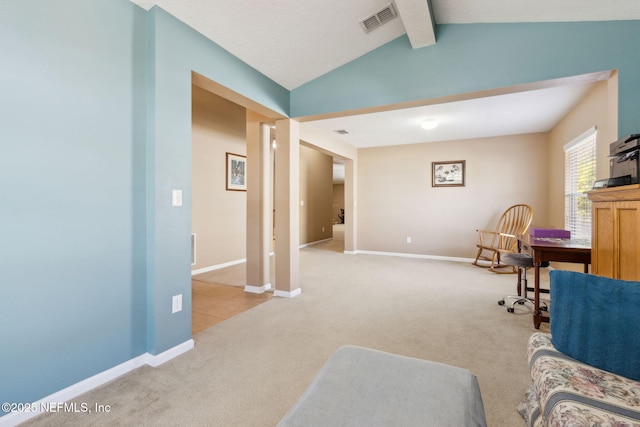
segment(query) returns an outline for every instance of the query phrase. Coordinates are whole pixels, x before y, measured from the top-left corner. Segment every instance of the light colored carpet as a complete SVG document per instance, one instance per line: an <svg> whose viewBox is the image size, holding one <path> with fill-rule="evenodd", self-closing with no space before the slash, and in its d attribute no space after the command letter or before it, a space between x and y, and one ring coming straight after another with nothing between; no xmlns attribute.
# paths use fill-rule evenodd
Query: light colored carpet
<svg viewBox="0 0 640 427"><path fill-rule="evenodd" d="M323 248L322 244L301 250L301 295L292 299L275 298L197 334L193 350L156 368L143 367L80 397L75 401L111 405L111 412L104 414L46 414L26 423L32 426L112 426L116 425L159 426L189 425L198 426L273 426L285 415L333 352L343 344L352 344L467 368L478 376L488 423L492 427L525 425L515 409L530 381L526 357L526 341L534 330L530 309L518 306L514 315L496 303L504 295L514 293L516 275L498 275L465 263L367 255L347 255Z"/></svg>

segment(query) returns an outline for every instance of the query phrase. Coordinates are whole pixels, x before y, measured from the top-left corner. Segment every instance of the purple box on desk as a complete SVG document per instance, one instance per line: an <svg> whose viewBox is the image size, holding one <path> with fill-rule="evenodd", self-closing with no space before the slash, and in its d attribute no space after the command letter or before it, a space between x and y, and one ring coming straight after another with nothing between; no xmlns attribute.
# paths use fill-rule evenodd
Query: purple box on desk
<svg viewBox="0 0 640 427"><path fill-rule="evenodd" d="M567 239L571 238L571 234L569 230L558 229L538 228L530 228L530 236L536 238L562 238Z"/></svg>

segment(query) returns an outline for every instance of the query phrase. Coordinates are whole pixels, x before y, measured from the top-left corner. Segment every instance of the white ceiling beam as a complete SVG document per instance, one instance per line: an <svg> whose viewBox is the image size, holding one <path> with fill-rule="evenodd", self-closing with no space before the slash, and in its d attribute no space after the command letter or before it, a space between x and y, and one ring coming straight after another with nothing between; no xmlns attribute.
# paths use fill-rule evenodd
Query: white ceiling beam
<svg viewBox="0 0 640 427"><path fill-rule="evenodd" d="M426 0L395 0L395 4L399 15L403 23L413 49L419 48L436 44L435 29L435 20L431 8L430 1Z"/></svg>
<svg viewBox="0 0 640 427"><path fill-rule="evenodd" d="M157 1L136 0L129 0L133 3L137 5L146 10L150 10L153 6L156 6L157 2Z"/></svg>

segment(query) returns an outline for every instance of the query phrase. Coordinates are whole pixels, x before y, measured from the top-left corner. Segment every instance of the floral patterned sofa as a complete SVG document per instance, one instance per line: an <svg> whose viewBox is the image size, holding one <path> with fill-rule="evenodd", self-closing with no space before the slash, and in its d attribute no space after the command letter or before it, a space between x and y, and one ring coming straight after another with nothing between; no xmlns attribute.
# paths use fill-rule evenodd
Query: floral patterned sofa
<svg viewBox="0 0 640 427"><path fill-rule="evenodd" d="M517 409L529 426L567 426L640 427L640 382L599 369L571 358L556 350L551 341L551 334L543 333L535 333L529 338L528 357L531 374L533 381Z"/></svg>
<svg viewBox="0 0 640 427"><path fill-rule="evenodd" d="M518 409L529 426L578 427L586 426L603 427L640 427L640 308L640 282L616 280L587 274L555 270L550 273L551 280L550 295L550 333L535 332L530 338L528 344L528 359L532 383Z"/></svg>

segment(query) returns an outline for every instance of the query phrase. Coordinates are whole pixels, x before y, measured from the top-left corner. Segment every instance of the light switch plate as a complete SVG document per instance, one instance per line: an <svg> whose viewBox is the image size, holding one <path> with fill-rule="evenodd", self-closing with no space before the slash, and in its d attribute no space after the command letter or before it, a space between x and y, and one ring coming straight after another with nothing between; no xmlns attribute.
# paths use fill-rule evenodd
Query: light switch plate
<svg viewBox="0 0 640 427"><path fill-rule="evenodd" d="M173 190L172 191L172 206L182 206L182 190L175 189Z"/></svg>
<svg viewBox="0 0 640 427"><path fill-rule="evenodd" d="M182 294L177 295L173 296L172 301L172 314L175 313L182 311Z"/></svg>

